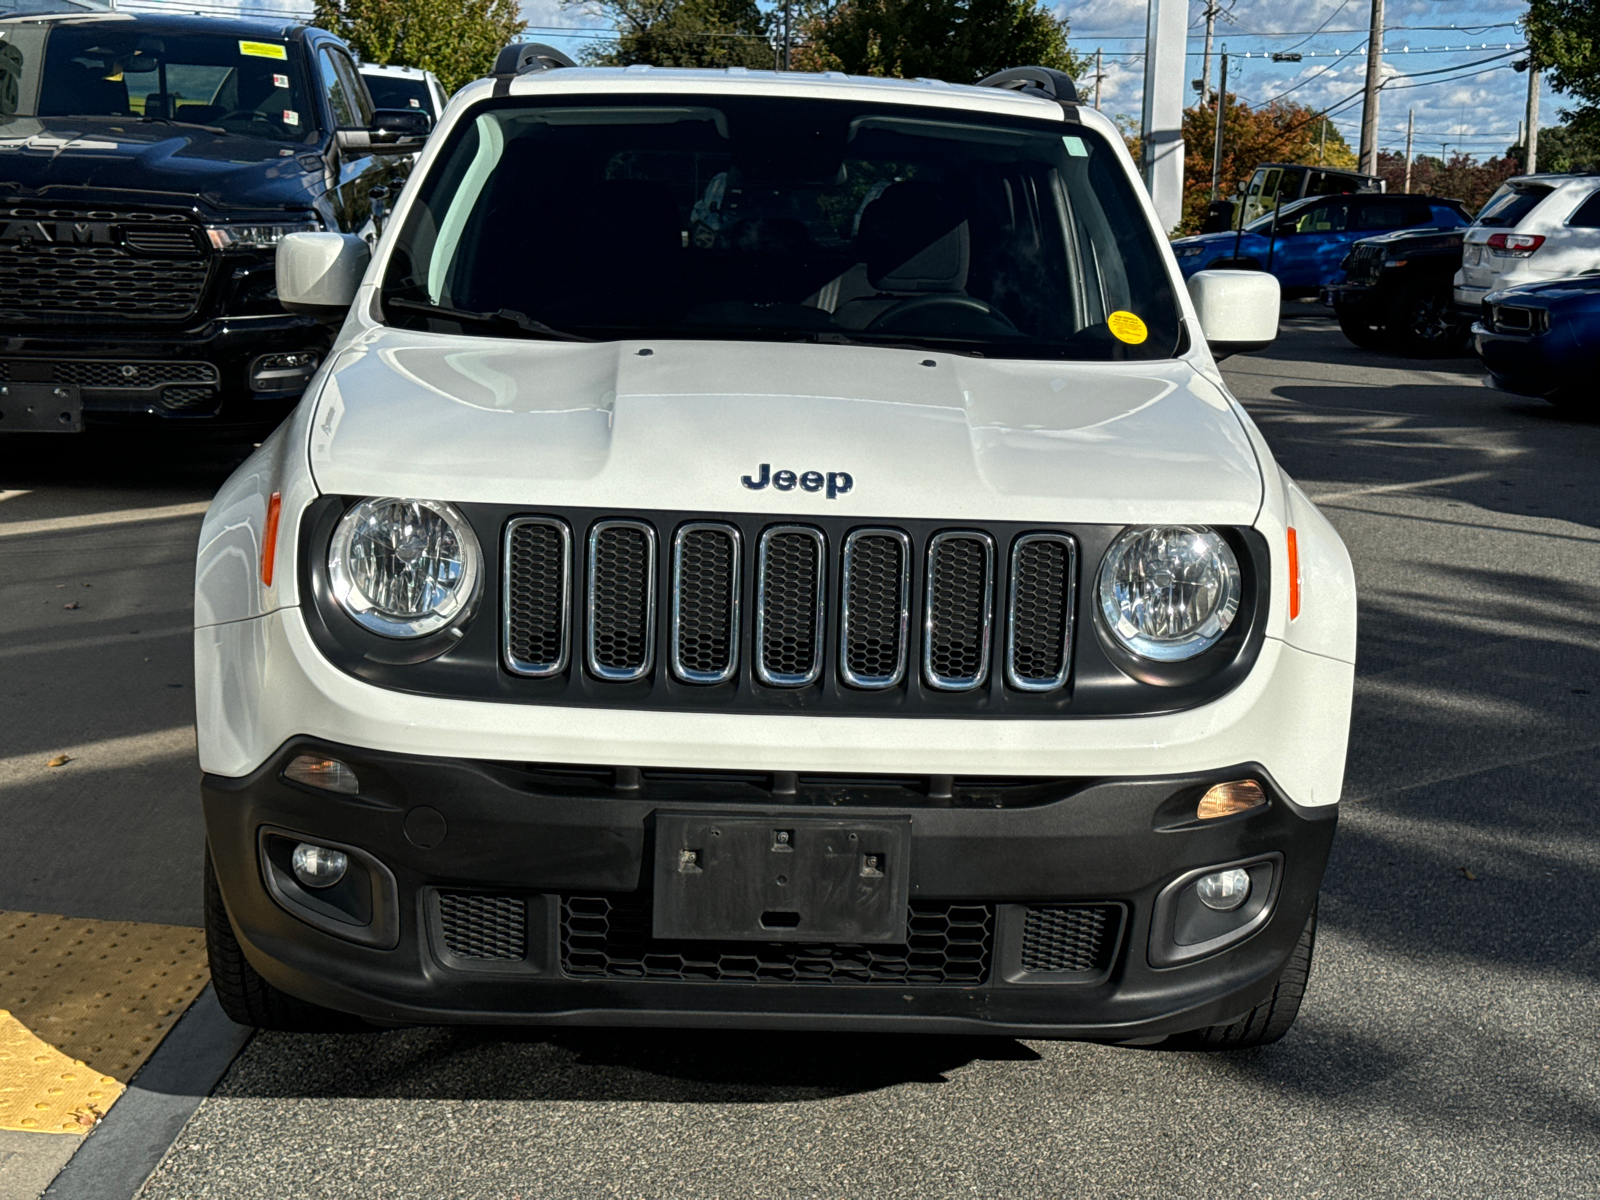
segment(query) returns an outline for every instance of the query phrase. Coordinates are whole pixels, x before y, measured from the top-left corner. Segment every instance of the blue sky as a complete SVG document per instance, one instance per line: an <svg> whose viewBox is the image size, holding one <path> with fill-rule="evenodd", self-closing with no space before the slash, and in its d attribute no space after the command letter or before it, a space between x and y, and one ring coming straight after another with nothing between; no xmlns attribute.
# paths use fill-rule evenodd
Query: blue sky
<svg viewBox="0 0 1600 1200"><path fill-rule="evenodd" d="M1407 109L1415 109L1417 153L1462 149L1482 158L1499 154L1514 140L1526 101L1526 76L1508 67L1523 43L1517 21L1527 12L1526 0L1386 0L1385 75L1388 82L1380 100L1380 146L1403 150ZM1216 46L1230 52L1230 91L1256 104L1284 94L1314 107L1334 105L1362 89L1366 67L1364 53L1371 0L1219 0L1224 13L1217 22ZM1056 11L1071 22L1074 49L1088 56L1101 49L1104 65L1102 108L1113 115L1138 115L1142 85L1142 53L1147 0L1064 0ZM531 36L574 51L606 28L596 16L560 7L558 0L523 0ZM310 12L310 0L201 0L199 5L156 0L122 0L126 9L187 9ZM1189 79L1200 76L1205 0L1190 0ZM1361 114L1358 100L1338 109L1332 120L1354 147ZM1541 125L1557 124L1560 102L1546 87L1540 103ZM1293 51L1305 56L1300 63L1273 63L1266 56L1274 51Z"/></svg>

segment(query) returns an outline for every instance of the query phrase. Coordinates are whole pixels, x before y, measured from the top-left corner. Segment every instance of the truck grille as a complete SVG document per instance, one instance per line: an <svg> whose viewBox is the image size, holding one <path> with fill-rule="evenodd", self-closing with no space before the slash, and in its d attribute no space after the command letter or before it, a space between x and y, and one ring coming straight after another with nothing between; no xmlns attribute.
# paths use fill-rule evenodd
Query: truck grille
<svg viewBox="0 0 1600 1200"><path fill-rule="evenodd" d="M992 905L918 900L908 906L908 942L898 945L672 941L653 938L651 904L647 894L566 896L561 900L560 947L561 969L569 977L731 983L976 986L985 982L989 973L996 913Z"/></svg>
<svg viewBox="0 0 1600 1200"><path fill-rule="evenodd" d="M573 527L560 517L513 517L505 527L502 660L512 674L535 677L563 674L576 629L587 675L603 684L638 681L653 672L658 635L672 680L698 690L739 681L796 693L823 683L859 707L875 693L913 687L936 693L973 692L993 686L1014 694L1061 695L1070 682L1079 554L1074 536L1064 531L1029 530L1007 535L1003 548L986 529L936 530L917 539L903 529L870 525L829 534L814 525L746 522L605 517L592 523L583 539L583 561L575 564ZM656 545L670 540L670 562L658 566ZM740 613L747 600L755 613L747 632ZM587 581L581 590L570 585L574 575ZM592 685L585 695L604 701ZM746 539L756 548L746 562Z"/></svg>
<svg viewBox="0 0 1600 1200"><path fill-rule="evenodd" d="M138 209L47 208L14 204L0 206L0 319L29 322L178 323L193 317L199 306L208 276L211 255L199 226L185 215Z"/></svg>
<svg viewBox="0 0 1600 1200"><path fill-rule="evenodd" d="M1352 284L1372 284L1380 274L1385 255L1384 247L1373 245L1364 245L1357 243L1343 261L1342 265L1346 273L1346 282Z"/></svg>
<svg viewBox="0 0 1600 1200"><path fill-rule="evenodd" d="M11 359L0 361L0 382L45 382L77 386L87 391L142 391L170 384L218 386L219 378L217 368L210 363L193 361L87 360Z"/></svg>

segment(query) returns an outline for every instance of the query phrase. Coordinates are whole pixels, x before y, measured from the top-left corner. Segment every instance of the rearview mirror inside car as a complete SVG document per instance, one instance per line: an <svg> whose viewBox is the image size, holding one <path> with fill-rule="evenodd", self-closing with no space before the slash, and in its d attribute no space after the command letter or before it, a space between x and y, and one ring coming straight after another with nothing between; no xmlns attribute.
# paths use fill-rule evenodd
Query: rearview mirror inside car
<svg viewBox="0 0 1600 1200"><path fill-rule="evenodd" d="M1199 324L1215 358L1219 360L1234 354L1260 350L1272 343L1277 336L1281 294L1280 284L1275 276L1261 271L1224 269L1199 271L1189 278L1187 285Z"/></svg>
<svg viewBox="0 0 1600 1200"><path fill-rule="evenodd" d="M329 319L341 319L353 302L371 256L367 242L357 235L326 232L289 234L278 243L275 261L276 283L279 301L288 311L308 313Z"/></svg>

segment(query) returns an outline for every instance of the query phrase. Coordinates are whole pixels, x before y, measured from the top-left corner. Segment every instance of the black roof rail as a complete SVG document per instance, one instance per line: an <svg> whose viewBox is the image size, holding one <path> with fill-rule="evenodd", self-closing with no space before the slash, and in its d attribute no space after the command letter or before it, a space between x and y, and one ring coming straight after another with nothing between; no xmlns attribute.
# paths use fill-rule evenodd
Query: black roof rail
<svg viewBox="0 0 1600 1200"><path fill-rule="evenodd" d="M510 78L521 74L539 72L559 68L571 68L577 66L574 61L560 50L546 44L534 42L517 42L507 45L497 56L491 75L496 78Z"/></svg>
<svg viewBox="0 0 1600 1200"><path fill-rule="evenodd" d="M1079 96L1073 79L1066 73L1056 69L1034 66L1023 66L1003 70L980 80L977 86L987 86L1022 92L1037 92L1064 105L1075 105L1079 103Z"/></svg>

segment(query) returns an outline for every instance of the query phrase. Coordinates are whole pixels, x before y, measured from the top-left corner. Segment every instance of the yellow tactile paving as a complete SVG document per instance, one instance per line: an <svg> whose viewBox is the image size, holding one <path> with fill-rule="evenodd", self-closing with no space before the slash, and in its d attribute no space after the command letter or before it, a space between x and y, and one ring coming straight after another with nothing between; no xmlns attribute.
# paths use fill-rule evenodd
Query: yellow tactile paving
<svg viewBox="0 0 1600 1200"><path fill-rule="evenodd" d="M207 982L203 931L186 927L98 921L0 911L0 1129L81 1134L91 1129Z"/></svg>

